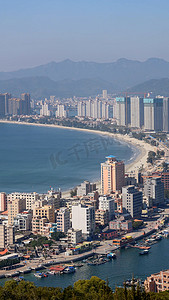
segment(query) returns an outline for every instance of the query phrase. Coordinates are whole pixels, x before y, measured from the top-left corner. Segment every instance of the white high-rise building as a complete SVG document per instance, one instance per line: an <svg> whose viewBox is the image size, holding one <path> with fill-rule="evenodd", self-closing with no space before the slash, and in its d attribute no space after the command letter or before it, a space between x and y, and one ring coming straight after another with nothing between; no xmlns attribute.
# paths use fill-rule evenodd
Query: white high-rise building
<svg viewBox="0 0 169 300"><path fill-rule="evenodd" d="M147 130L153 130L158 131L163 130L163 99L161 98L144 98L144 128Z"/></svg>
<svg viewBox="0 0 169 300"><path fill-rule="evenodd" d="M132 218L140 217L142 210L142 198L143 200L142 192L137 189L136 189L134 185L129 185L131 186L126 186L122 188L122 204L124 209L130 214Z"/></svg>
<svg viewBox="0 0 169 300"><path fill-rule="evenodd" d="M58 104L60 105L57 105L56 117L62 118L66 118L67 117L67 113L65 109L64 105Z"/></svg>
<svg viewBox="0 0 169 300"><path fill-rule="evenodd" d="M85 117L86 115L86 104L85 103L80 101L79 103L78 101L78 116L81 117Z"/></svg>
<svg viewBox="0 0 169 300"><path fill-rule="evenodd" d="M93 113L93 109L92 102L90 99L86 102L86 117L91 117Z"/></svg>
<svg viewBox="0 0 169 300"><path fill-rule="evenodd" d="M99 210L103 210L106 211L106 209L109 213L109 220L111 220L113 216L114 212L114 199L112 197L104 196L100 196L99 199Z"/></svg>
<svg viewBox="0 0 169 300"><path fill-rule="evenodd" d="M109 104L105 103L102 102L102 119L108 119L109 117Z"/></svg>
<svg viewBox="0 0 169 300"><path fill-rule="evenodd" d="M144 124L144 109L143 98L141 98L137 96L130 98L131 110L131 127L141 128Z"/></svg>
<svg viewBox="0 0 169 300"><path fill-rule="evenodd" d="M163 131L168 132L169 132L169 99L168 97L164 97L163 100Z"/></svg>
<svg viewBox="0 0 169 300"><path fill-rule="evenodd" d="M47 103L44 103L43 105L42 103L42 107L40 111L40 115L43 116L50 116L50 112L49 107Z"/></svg>
<svg viewBox="0 0 169 300"><path fill-rule="evenodd" d="M76 230L78 230L76 229L82 230L82 234L85 236L88 236L93 234L95 229L95 211L93 206L89 207L85 206L86 205L78 204L80 205L72 206L72 228Z"/></svg>

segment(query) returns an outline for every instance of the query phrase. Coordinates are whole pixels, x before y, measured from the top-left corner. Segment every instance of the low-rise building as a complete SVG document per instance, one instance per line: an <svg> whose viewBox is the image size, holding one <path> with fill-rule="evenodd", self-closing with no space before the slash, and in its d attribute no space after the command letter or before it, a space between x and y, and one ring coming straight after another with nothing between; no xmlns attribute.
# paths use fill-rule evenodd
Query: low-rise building
<svg viewBox="0 0 169 300"><path fill-rule="evenodd" d="M75 245L82 242L83 241L82 234L82 230L78 230L78 229L76 230L72 228L70 228L69 230L68 228L67 235L68 239L68 243L73 244L71 245Z"/></svg>
<svg viewBox="0 0 169 300"><path fill-rule="evenodd" d="M112 229L120 231L124 231L131 232L132 230L132 221L130 220L125 220L115 219L117 220L110 221L109 224L109 229Z"/></svg>
<svg viewBox="0 0 169 300"><path fill-rule="evenodd" d="M108 229L108 230L101 233L101 237L105 239L110 239L114 238L118 236L118 232L119 231L115 230Z"/></svg>
<svg viewBox="0 0 169 300"><path fill-rule="evenodd" d="M88 182L90 181L83 181L85 182L81 183L81 185L77 187L77 196L79 197L86 196L87 194L96 190L96 184L94 183L95 184Z"/></svg>

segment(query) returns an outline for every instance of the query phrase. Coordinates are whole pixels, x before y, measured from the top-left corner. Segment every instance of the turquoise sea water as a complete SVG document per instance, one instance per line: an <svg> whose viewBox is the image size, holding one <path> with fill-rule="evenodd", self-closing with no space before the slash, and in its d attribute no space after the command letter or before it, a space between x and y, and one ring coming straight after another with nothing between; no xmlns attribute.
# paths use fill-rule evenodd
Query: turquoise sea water
<svg viewBox="0 0 169 300"><path fill-rule="evenodd" d="M100 163L105 161L105 156L112 154L126 162L130 162L138 154L138 150L126 144L113 139L107 136L86 132L72 130L44 127L14 124L6 124L0 123L0 191L8 192L21 191L29 192L33 191L40 192L47 192L50 186L56 189L60 188L64 190L74 187L85 180L95 181L100 179Z"/></svg>

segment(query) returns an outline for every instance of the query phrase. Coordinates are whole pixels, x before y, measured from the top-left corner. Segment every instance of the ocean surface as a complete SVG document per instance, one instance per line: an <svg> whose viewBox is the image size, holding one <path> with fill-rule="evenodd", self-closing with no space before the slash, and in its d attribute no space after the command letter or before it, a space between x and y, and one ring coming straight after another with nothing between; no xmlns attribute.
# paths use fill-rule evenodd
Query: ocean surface
<svg viewBox="0 0 169 300"><path fill-rule="evenodd" d="M60 188L63 191L74 187L85 180L95 181L100 180L100 163L105 161L105 157L111 154L122 160L129 164L138 154L139 150L127 144L114 139L108 136L91 133L65 129L33 126L29 125L9 124L0 123L0 192L29 192L33 191L41 193L47 192L51 186L56 189Z"/></svg>

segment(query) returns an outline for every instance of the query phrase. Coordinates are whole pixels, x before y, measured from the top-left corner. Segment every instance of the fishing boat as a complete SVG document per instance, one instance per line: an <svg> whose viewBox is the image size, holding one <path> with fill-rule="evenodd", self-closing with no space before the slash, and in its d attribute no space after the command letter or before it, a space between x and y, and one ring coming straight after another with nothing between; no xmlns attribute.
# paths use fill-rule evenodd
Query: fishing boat
<svg viewBox="0 0 169 300"><path fill-rule="evenodd" d="M146 249L144 250L140 252L139 251L139 255L144 255L149 253L149 251L150 250Z"/></svg>

